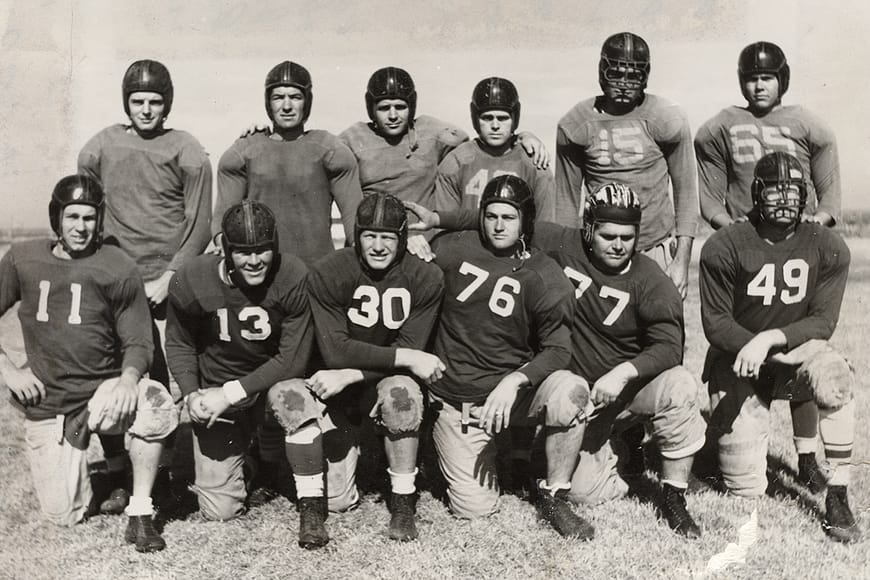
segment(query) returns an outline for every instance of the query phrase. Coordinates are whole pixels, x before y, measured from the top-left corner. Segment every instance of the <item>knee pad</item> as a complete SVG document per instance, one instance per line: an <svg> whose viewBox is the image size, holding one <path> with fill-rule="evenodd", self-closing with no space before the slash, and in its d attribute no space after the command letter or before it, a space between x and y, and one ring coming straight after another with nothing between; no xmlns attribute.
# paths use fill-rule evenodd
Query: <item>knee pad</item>
<svg viewBox="0 0 870 580"><path fill-rule="evenodd" d="M271 412L286 433L292 433L308 422L319 418L320 411L317 403L304 381L300 379L293 379L285 381L281 381L270 388L268 392L268 404Z"/></svg>
<svg viewBox="0 0 870 580"><path fill-rule="evenodd" d="M552 380L556 382L546 400L545 426L550 427L570 427L576 420L585 418L589 412L590 394L590 389L586 380L568 371L557 371L548 377L547 381Z"/></svg>
<svg viewBox="0 0 870 580"><path fill-rule="evenodd" d="M378 395L375 407L371 411L370 416L377 419L389 433L394 434L413 432L418 430L422 422L423 406L423 400L422 391L415 381L405 376L386 377L378 383L377 388Z"/></svg>
<svg viewBox="0 0 870 580"><path fill-rule="evenodd" d="M146 441L159 441L167 438L175 431L179 423L179 412L171 395L162 384L150 379L142 379L139 383L139 395L135 420L129 431L131 435Z"/></svg>
<svg viewBox="0 0 870 580"><path fill-rule="evenodd" d="M829 348L829 349L813 354L798 367L795 380L800 384L808 384L812 391L819 407L825 409L837 409L849 402L853 397L855 379L853 369L847 360L839 353Z"/></svg>

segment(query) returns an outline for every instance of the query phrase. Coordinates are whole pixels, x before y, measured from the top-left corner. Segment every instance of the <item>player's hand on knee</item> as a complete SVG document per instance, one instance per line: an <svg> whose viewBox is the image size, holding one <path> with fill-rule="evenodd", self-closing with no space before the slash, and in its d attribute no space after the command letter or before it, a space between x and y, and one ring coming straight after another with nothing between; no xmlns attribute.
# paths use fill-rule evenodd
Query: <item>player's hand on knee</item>
<svg viewBox="0 0 870 580"><path fill-rule="evenodd" d="M537 136L529 132L523 132L518 135L518 141L526 153L531 157L536 168L541 170L548 169L550 164L550 158L548 150Z"/></svg>
<svg viewBox="0 0 870 580"><path fill-rule="evenodd" d="M429 262L436 257L425 237L421 235L410 235L407 240L407 249L409 253L426 262Z"/></svg>
<svg viewBox="0 0 870 580"><path fill-rule="evenodd" d="M211 427L223 413L227 411L232 405L231 401L227 397L226 393L222 387L215 387L204 390L201 398L199 402L202 408L204 413L208 415L208 420L207 427Z"/></svg>
<svg viewBox="0 0 870 580"><path fill-rule="evenodd" d="M514 376L520 373L512 373L503 378L487 398L481 410L480 424L487 433L493 434L509 427L511 411L515 402L522 383L518 382Z"/></svg>
<svg viewBox="0 0 870 580"><path fill-rule="evenodd" d="M188 412L192 421L198 424L204 424L208 422L210 418L210 415L202 403L203 394L203 390L199 390L192 393L187 397Z"/></svg>
<svg viewBox="0 0 870 580"><path fill-rule="evenodd" d="M261 132L267 135L271 134L271 128L268 124L260 123L253 123L241 131L239 137L244 138L254 135Z"/></svg>
<svg viewBox="0 0 870 580"><path fill-rule="evenodd" d="M766 361L772 348L785 346L787 342L784 334L778 328L759 332L739 351L735 359L732 369L738 377L747 378L757 378L763 365Z"/></svg>
<svg viewBox="0 0 870 580"><path fill-rule="evenodd" d="M396 366L407 369L411 372L427 385L431 385L441 379L446 367L438 356L416 349L402 348L398 348L396 352Z"/></svg>
<svg viewBox="0 0 870 580"><path fill-rule="evenodd" d="M316 396L322 400L326 400L342 392L346 387L363 379L362 373L355 369L331 369L318 371L305 381L309 389Z"/></svg>
<svg viewBox="0 0 870 580"><path fill-rule="evenodd" d="M408 230L414 232L421 232L440 227L440 217L438 213L414 202L408 201L402 201L403 205L417 217L419 221L408 224Z"/></svg>
<svg viewBox="0 0 870 580"><path fill-rule="evenodd" d="M635 366L630 362L626 361L618 365L602 376L595 382L590 393L590 399L595 406L604 406L614 403L619 397L629 382L638 376L638 372Z"/></svg>
<svg viewBox="0 0 870 580"><path fill-rule="evenodd" d="M37 405L42 401L45 396L45 388L43 384L33 373L29 367L19 369L13 365L9 365L9 368L4 371L3 378L10 390L18 401L25 406L32 406Z"/></svg>
<svg viewBox="0 0 870 580"><path fill-rule="evenodd" d="M111 422L116 425L129 425L135 415L138 397L138 376L133 376L127 373L123 373L112 387L112 406L108 407L106 415Z"/></svg>

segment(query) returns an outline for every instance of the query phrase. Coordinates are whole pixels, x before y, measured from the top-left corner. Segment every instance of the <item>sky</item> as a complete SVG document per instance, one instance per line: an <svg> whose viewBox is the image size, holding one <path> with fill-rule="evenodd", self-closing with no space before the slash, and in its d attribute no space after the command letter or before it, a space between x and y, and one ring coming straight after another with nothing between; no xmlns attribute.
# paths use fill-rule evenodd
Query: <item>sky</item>
<svg viewBox="0 0 870 580"><path fill-rule="evenodd" d="M419 94L418 113L439 117L472 133L467 103L475 83L486 76L507 76L517 85L522 103L521 129L535 133L553 152L557 120L578 101L598 93L597 64L601 42L612 33L628 30L643 36L651 46L652 68L648 91L678 102L686 110L693 130L725 106L742 103L736 76L736 59L743 46L760 39L778 43L788 55L793 77L785 102L802 104L826 121L838 136L845 208L870 209L863 184L870 182L870 131L863 90L870 61L870 44L862 40L870 26L870 4L859 1L650 1L592 2L584 0L482 1L379 0L359 3L334 0L186 1L0 0L0 84L3 88L5 111L0 117L0 153L5 169L0 176L0 189L6 210L0 216L0 228L45 226L46 207L52 187L60 177L75 172L76 155L87 139L109 124L124 122L120 85L125 68L141 57L160 60L171 69L176 98L168 126L190 132L204 145L214 166L245 126L266 120L261 89L266 72L276 63L290 59L307 66L314 79L314 104L307 127L337 132L366 117L363 96L369 74L383 66L401 66L413 74Z"/></svg>

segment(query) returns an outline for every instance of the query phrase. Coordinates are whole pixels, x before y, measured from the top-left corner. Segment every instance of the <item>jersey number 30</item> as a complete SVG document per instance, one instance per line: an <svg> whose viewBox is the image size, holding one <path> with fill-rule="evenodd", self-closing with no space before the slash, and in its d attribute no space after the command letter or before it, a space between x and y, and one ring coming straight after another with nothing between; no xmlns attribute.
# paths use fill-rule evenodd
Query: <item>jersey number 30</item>
<svg viewBox="0 0 870 580"><path fill-rule="evenodd" d="M384 327L391 330L398 330L408 317L411 305L411 299L410 292L405 288L388 288L381 295L375 287L367 285L360 285L353 294L353 301L359 301L359 305L348 309L348 317L350 321L359 326L370 328L377 324L378 320L382 318Z"/></svg>
<svg viewBox="0 0 870 580"><path fill-rule="evenodd" d="M763 265L754 278L748 283L746 291L747 296L762 297L764 306L771 305L778 293L780 300L783 304L794 304L800 302L806 297L808 281L809 265L802 259L792 259L785 262L782 267L782 280L786 288L778 292L776 265L770 263Z"/></svg>

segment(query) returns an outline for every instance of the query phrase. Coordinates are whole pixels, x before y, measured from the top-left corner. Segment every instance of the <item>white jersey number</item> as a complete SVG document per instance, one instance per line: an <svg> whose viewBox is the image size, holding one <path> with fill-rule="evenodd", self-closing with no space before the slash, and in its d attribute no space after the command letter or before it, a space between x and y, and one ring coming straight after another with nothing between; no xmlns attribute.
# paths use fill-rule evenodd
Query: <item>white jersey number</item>
<svg viewBox="0 0 870 580"><path fill-rule="evenodd" d="M82 321L80 314L82 294L82 286L78 283L70 283L70 289L71 297L70 312L66 322L73 325L80 325ZM39 283L39 296L36 316L36 320L40 322L47 322L49 319L48 306L48 302L51 286L51 282L47 280L41 280Z"/></svg>
<svg viewBox="0 0 870 580"><path fill-rule="evenodd" d="M240 333L241 337L250 341L263 341L267 339L271 336L271 327L268 312L260 306L248 306L241 309L238 314L239 323L250 322L252 329L245 328L241 328ZM219 339L226 342L231 342L231 336L229 332L229 327L228 310L224 308L217 309L217 314L219 321Z"/></svg>
<svg viewBox="0 0 870 580"><path fill-rule="evenodd" d="M348 317L354 324L367 328L372 328L381 318L386 329L398 330L408 317L410 312L411 302L410 292L405 288L387 288L381 296L374 286L363 285L356 288L352 299L360 301L359 306L348 309ZM398 311L399 317L394 316Z"/></svg>
<svg viewBox="0 0 870 580"><path fill-rule="evenodd" d="M616 166L632 165L640 162L644 155L644 149L642 137L643 131L641 127L631 126L633 127L615 127L611 129L603 128L599 131L597 142L590 150L590 156L600 165L605 166L618 165Z"/></svg>
<svg viewBox="0 0 870 580"><path fill-rule="evenodd" d="M612 326L618 319L630 302L630 293L608 286L602 286L599 291L599 297L606 299L615 299L616 303L611 311L602 322L604 326ZM575 299L579 300L591 285L593 280L588 276L570 267L566 266L563 271L568 279L575 283Z"/></svg>
<svg viewBox="0 0 870 580"><path fill-rule="evenodd" d="M516 279L506 276L502 276L496 282L488 303L489 309L495 314L502 317L508 317L513 313L515 306L515 296L519 294L521 287L520 283ZM467 262L463 262L458 270L462 275L470 275L474 277L470 284L457 295L456 299L460 302L466 302L472 295L486 280L490 274L486 271Z"/></svg>
<svg viewBox="0 0 870 580"><path fill-rule="evenodd" d="M732 155L735 162L739 164L749 163L754 164L765 154L775 150L784 151L796 156L796 147L791 137L791 131L789 127L781 126L759 126L752 124L739 124L730 127L729 131L731 142Z"/></svg>
<svg viewBox="0 0 870 580"><path fill-rule="evenodd" d="M768 306L772 304L778 293L780 300L783 304L792 304L800 302L806 297L808 284L809 266L803 259L790 259L783 264L782 281L786 288L778 292L776 268L774 264L765 264L748 284L746 291L747 296L762 297L764 306Z"/></svg>

